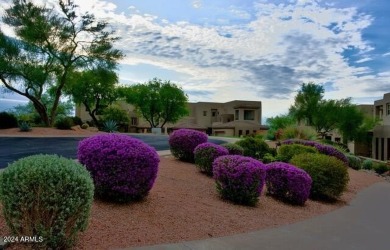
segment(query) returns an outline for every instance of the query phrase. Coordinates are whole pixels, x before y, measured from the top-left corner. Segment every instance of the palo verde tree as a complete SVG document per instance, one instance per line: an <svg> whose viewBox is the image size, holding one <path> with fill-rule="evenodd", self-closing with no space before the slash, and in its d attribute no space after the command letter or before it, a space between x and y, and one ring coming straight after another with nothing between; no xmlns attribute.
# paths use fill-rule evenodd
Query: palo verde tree
<svg viewBox="0 0 390 250"><path fill-rule="evenodd" d="M137 112L149 123L152 128L159 127L163 128L166 123L173 123L178 121L179 119L188 114L188 111L186 105L188 101L188 97L181 88L169 81L165 81L155 78L144 84L138 84L128 87L121 87L119 91L121 96L129 103L135 106Z"/></svg>
<svg viewBox="0 0 390 250"><path fill-rule="evenodd" d="M10 38L0 31L0 81L7 89L26 97L31 101L46 126L53 126L59 102L64 88L69 81L70 73L98 67L102 67L111 70L115 69L117 62L124 55L118 50L113 48L113 44L117 38L113 37L113 32L106 22L98 21L93 15L86 13L80 13L77 6L70 0L58 0L55 7L42 6L27 0L14 0L12 5L5 12L2 21L14 30L16 37ZM42 96L49 88L53 104L50 109L42 100Z"/></svg>
<svg viewBox="0 0 390 250"><path fill-rule="evenodd" d="M306 125L313 126L313 117L318 111L318 105L323 98L324 90L323 86L310 82L308 83L303 83L295 99L294 105L290 107L289 113L293 115L295 119L299 122L306 121Z"/></svg>
<svg viewBox="0 0 390 250"><path fill-rule="evenodd" d="M343 138L344 144L350 140L356 140L363 135L368 133L366 132L373 127L364 124L364 114L358 109L356 105L352 104L350 98L335 100L332 99L328 100L323 99L324 90L323 86L312 83L305 84L305 82L296 96L294 105L290 108L290 112L297 121L301 121L303 120L307 121L307 125L314 127L319 135L323 138L329 132L336 129L339 131Z"/></svg>
<svg viewBox="0 0 390 250"><path fill-rule="evenodd" d="M104 109L113 103L118 98L116 87L118 81L118 77L115 71L110 70L103 68L95 68L95 69L78 72L73 72L70 74L69 81L65 88L65 93L71 96L73 100L76 104L82 104L85 106L86 110L96 125L98 124L97 114L102 113Z"/></svg>

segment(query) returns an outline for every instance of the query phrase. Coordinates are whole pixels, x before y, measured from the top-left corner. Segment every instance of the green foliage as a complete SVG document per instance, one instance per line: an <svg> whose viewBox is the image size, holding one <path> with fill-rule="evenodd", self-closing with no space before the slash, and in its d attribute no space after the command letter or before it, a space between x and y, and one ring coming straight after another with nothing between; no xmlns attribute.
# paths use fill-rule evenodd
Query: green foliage
<svg viewBox="0 0 390 250"><path fill-rule="evenodd" d="M373 167L372 169L378 174L383 174L388 171L389 171L389 167L385 164L387 163L375 163L374 162Z"/></svg>
<svg viewBox="0 0 390 250"><path fill-rule="evenodd" d="M329 156L321 154L304 153L304 154L295 155L291 160L290 163L304 170L309 174L313 181L311 191L310 198L316 199L333 200L339 198L346 188L348 183L349 179L348 171L343 162L334 157Z"/></svg>
<svg viewBox="0 0 390 250"><path fill-rule="evenodd" d="M28 132L32 130L31 127L32 126L28 123L30 122L22 121L19 124L19 128L21 132Z"/></svg>
<svg viewBox="0 0 390 250"><path fill-rule="evenodd" d="M289 139L295 139L312 140L316 139L317 135L316 131L311 127L304 126L290 125L288 126L282 130L280 137L280 138L284 140Z"/></svg>
<svg viewBox="0 0 390 250"><path fill-rule="evenodd" d="M269 127L268 131L267 132L267 139L274 140L279 140L278 131L287 127L288 126L293 125L295 122L295 120L293 116L289 114L285 115L282 115L274 117L268 118L266 122L266 123Z"/></svg>
<svg viewBox="0 0 390 250"><path fill-rule="evenodd" d="M363 131L361 131L364 120L364 114L357 107L357 106L349 103L344 106L343 105L339 118L338 116L338 121L337 128L342 136L344 144L355 139L356 138L360 137L359 134ZM366 129L365 133L369 131L367 130Z"/></svg>
<svg viewBox="0 0 390 250"><path fill-rule="evenodd" d="M0 112L0 129L5 129L18 127L18 124L17 119L13 114L5 112Z"/></svg>
<svg viewBox="0 0 390 250"><path fill-rule="evenodd" d="M118 124L116 125L127 125L130 120L128 115L125 110L124 110L120 107L116 105L112 105L104 110L102 118L103 122L106 121L114 121Z"/></svg>
<svg viewBox="0 0 390 250"><path fill-rule="evenodd" d="M55 126L57 129L66 130L70 130L72 126L74 126L72 117L64 117L60 118L56 121Z"/></svg>
<svg viewBox="0 0 390 250"><path fill-rule="evenodd" d="M324 93L324 87L320 85L317 85L312 82L307 83L303 83L295 99L294 105L290 107L290 113L298 122L302 121L306 121L306 124L310 126L313 125L313 117L318 111L318 103L322 100Z"/></svg>
<svg viewBox="0 0 390 250"><path fill-rule="evenodd" d="M263 157L266 153L271 153L272 155L272 151L268 145L264 140L254 137L249 136L236 142L237 145L241 146L244 150L244 156L248 156L253 158L256 159L262 159Z"/></svg>
<svg viewBox="0 0 390 250"><path fill-rule="evenodd" d="M19 121L26 121L34 125L44 125L44 122L39 114L34 107L33 103L31 101L23 105L19 105L13 108L12 112L16 115ZM59 101L57 108L56 117L57 121L60 117L70 116L73 110L74 106L71 101ZM54 99L48 94L43 94L42 97L41 102L47 107L50 113L54 103Z"/></svg>
<svg viewBox="0 0 390 250"><path fill-rule="evenodd" d="M362 168L366 170L371 170L373 168L373 164L372 160L366 159L365 159L362 164Z"/></svg>
<svg viewBox="0 0 390 250"><path fill-rule="evenodd" d="M118 127L116 122L112 120L107 120L103 122L103 131L111 133L116 132L118 131Z"/></svg>
<svg viewBox="0 0 390 250"><path fill-rule="evenodd" d="M81 128L84 129L88 129L89 127L90 126L86 123L85 123L81 125Z"/></svg>
<svg viewBox="0 0 390 250"><path fill-rule="evenodd" d="M73 101L77 104L83 104L86 110L94 122L97 124L98 122L96 115L103 112L104 109L110 105L116 100L118 99L118 94L116 87L118 81L118 77L115 71L101 67L90 70L81 72L72 72L69 80L69 84L65 87L65 93L73 98Z"/></svg>
<svg viewBox="0 0 390 250"><path fill-rule="evenodd" d="M354 155L350 154L345 154L348 160L348 166L352 168L353 169L358 170L362 168L362 160L358 157Z"/></svg>
<svg viewBox="0 0 390 250"><path fill-rule="evenodd" d="M194 150L194 160L195 164L199 170L207 175L212 176L213 174L213 170L212 165L215 159L219 157L219 156L228 155L229 151L225 148L219 145L212 143L207 142L205 143L199 144Z"/></svg>
<svg viewBox="0 0 390 250"><path fill-rule="evenodd" d="M80 127L83 123L80 117L76 116L74 116L73 118L72 116L73 124L75 125L79 125Z"/></svg>
<svg viewBox="0 0 390 250"><path fill-rule="evenodd" d="M106 69L115 70L118 61L124 55L118 50L114 49L113 43L118 39L114 37L107 23L103 21L97 21L93 15L88 13L80 13L78 6L72 1L56 1L55 6L47 5L42 6L30 1L14 1L6 7L2 21L15 33L15 37L8 37L0 30L0 80L7 89L23 96L30 100L45 126L52 126L57 117L58 105L64 89L69 83L72 72L78 72L92 68L98 65ZM48 94L53 105L49 107L43 100L43 94Z"/></svg>
<svg viewBox="0 0 390 250"><path fill-rule="evenodd" d="M152 128L157 127L162 127L167 123L172 123L176 122L181 118L188 114L187 106L188 98L182 89L169 81L165 81L155 78L144 84L139 84L129 87L123 87L118 90L121 96L129 103L134 105L138 113L149 123Z"/></svg>
<svg viewBox="0 0 390 250"><path fill-rule="evenodd" d="M220 145L222 146L228 150L229 151L229 155L243 155L244 151L244 149L240 146L238 144L232 143L224 143Z"/></svg>
<svg viewBox="0 0 390 250"><path fill-rule="evenodd" d="M318 153L318 151L316 148L299 144L283 144L285 145L281 145L278 150L277 159L280 161L288 163L293 157L293 156L304 153Z"/></svg>
<svg viewBox="0 0 390 250"><path fill-rule="evenodd" d="M278 159L275 157L270 153L267 153L263 156L262 161L265 165L266 164L277 161Z"/></svg>
<svg viewBox="0 0 390 250"><path fill-rule="evenodd" d="M74 245L77 239L77 234L87 228L93 198L94 188L92 179L86 169L80 164L73 160L53 155L34 155L19 160L9 165L0 176L0 194L3 212L6 223L12 233L16 236L41 236L44 242L29 244L30 249L71 249Z"/></svg>

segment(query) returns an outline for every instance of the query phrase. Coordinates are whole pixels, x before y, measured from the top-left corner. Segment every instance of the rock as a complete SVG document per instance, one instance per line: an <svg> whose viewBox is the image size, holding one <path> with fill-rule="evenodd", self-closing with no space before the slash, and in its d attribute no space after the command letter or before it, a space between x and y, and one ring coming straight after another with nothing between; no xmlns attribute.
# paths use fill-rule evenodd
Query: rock
<svg viewBox="0 0 390 250"><path fill-rule="evenodd" d="M99 131L98 128L94 127L91 127L87 128L88 131L93 132L98 132Z"/></svg>
<svg viewBox="0 0 390 250"><path fill-rule="evenodd" d="M81 125L75 125L77 126L73 126L72 125L71 130L78 131L82 130L80 126Z"/></svg>

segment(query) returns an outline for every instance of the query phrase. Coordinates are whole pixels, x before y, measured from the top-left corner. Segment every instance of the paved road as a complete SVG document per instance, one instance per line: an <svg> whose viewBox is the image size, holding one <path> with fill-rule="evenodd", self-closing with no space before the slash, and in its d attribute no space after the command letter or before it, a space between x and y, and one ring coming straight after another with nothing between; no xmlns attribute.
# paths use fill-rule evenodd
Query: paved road
<svg viewBox="0 0 390 250"><path fill-rule="evenodd" d="M69 158L76 158L77 150L77 146L82 137L54 137L50 138L24 137L0 137L0 169L5 168L10 163L16 160L30 155L42 153L43 154L57 154ZM131 135L132 137L137 138L143 141L156 149L157 151L169 149L168 140L168 136L164 135ZM219 144L223 143L224 141L216 139L209 139L209 141Z"/></svg>
<svg viewBox="0 0 390 250"><path fill-rule="evenodd" d="M293 224L284 226L225 237L215 238L171 244L165 244L161 245L129 248L135 250L204 250L208 249L217 250L255 250L259 249L274 250L390 250L389 234L390 230L390 183L386 182L380 182L360 192L354 200L348 205L342 208L327 214Z"/></svg>

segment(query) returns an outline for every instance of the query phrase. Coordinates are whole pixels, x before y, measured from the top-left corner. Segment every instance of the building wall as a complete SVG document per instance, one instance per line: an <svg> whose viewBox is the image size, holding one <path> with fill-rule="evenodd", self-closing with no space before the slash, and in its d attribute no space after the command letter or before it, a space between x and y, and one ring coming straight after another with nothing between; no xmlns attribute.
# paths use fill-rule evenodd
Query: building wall
<svg viewBox="0 0 390 250"><path fill-rule="evenodd" d="M168 123L165 127L168 128L173 128L179 124L182 126L188 124L189 126L194 125L200 128L211 129L215 123L226 123L235 122L233 127L223 128L218 128L220 134L224 133L225 136L230 136L239 135L239 131L241 130L244 136L248 130L250 134L257 132L255 130L260 130L261 122L261 111L262 106L260 101L242 101L236 100L231 102L221 103L206 102L190 103L187 104L189 115L180 119L177 123L173 124ZM128 113L130 118L133 117L138 117L138 122L136 126L130 126L129 132L142 132L144 128L148 128L150 126L148 122L136 114L134 106L133 106L122 101L115 103L118 105ZM87 121L91 120L83 105L81 105L76 107L76 115L80 117L83 121ZM249 117L252 120L244 120ZM212 134L216 134L213 130ZM247 117L244 116L246 112Z"/></svg>
<svg viewBox="0 0 390 250"><path fill-rule="evenodd" d="M373 131L372 152L374 158L379 160L390 161L390 93L386 93L383 98L374 102L374 117L381 119L381 124L375 127Z"/></svg>

